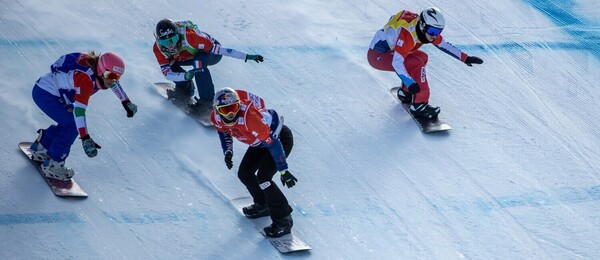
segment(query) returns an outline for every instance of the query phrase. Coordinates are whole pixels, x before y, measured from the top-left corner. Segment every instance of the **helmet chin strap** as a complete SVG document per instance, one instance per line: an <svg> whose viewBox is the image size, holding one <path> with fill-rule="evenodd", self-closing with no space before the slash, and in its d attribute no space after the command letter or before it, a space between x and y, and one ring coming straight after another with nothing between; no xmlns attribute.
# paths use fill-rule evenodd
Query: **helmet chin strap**
<svg viewBox="0 0 600 260"><path fill-rule="evenodd" d="M109 88L105 86L105 83L102 77L101 76L97 76L96 79L96 80L99 85L100 89L101 89L105 90Z"/></svg>
<svg viewBox="0 0 600 260"><path fill-rule="evenodd" d="M168 47L160 45L159 43L159 45L162 51L163 50L165 52L171 54L169 55L174 55L178 53L181 48L182 45L181 40L180 41L176 43L174 48L173 49L169 49Z"/></svg>
<svg viewBox="0 0 600 260"><path fill-rule="evenodd" d="M239 114L237 114L230 120L229 120L225 117L221 115L221 117L223 121L224 122L228 125L230 126L234 124L237 120L239 118Z"/></svg>

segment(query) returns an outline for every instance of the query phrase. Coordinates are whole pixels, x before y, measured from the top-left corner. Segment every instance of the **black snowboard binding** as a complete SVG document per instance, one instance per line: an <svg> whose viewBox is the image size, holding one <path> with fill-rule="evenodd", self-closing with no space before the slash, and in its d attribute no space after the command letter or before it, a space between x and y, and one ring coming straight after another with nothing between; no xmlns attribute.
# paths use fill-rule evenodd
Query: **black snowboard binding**
<svg viewBox="0 0 600 260"><path fill-rule="evenodd" d="M167 91L166 91L168 99L180 101L186 101L191 99L194 94L194 86L193 84L190 80L189 82L176 83L175 88L171 89L167 89Z"/></svg>
<svg viewBox="0 0 600 260"><path fill-rule="evenodd" d="M269 207L263 204L253 204L251 205L243 208L242 210L244 214L247 218L253 219L270 215L270 212Z"/></svg>
<svg viewBox="0 0 600 260"><path fill-rule="evenodd" d="M404 91L404 88L399 88L397 93L397 97L399 101L400 100L402 104L408 104L412 103L412 101L413 95L409 93Z"/></svg>
<svg viewBox="0 0 600 260"><path fill-rule="evenodd" d="M288 216L281 218L273 220L273 223L269 226L268 226L263 229L267 237L271 237L274 238L283 236L291 233L291 229L293 225L293 220L290 214Z"/></svg>
<svg viewBox="0 0 600 260"><path fill-rule="evenodd" d="M432 106L427 103L413 103L410 108L411 112L412 113L414 117L419 117L432 119L436 119L441 111L439 107Z"/></svg>

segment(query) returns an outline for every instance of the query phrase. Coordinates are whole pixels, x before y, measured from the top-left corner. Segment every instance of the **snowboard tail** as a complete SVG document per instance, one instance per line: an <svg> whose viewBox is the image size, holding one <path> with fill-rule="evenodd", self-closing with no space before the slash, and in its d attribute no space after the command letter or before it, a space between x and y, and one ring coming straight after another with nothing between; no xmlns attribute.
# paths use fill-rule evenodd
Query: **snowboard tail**
<svg viewBox="0 0 600 260"><path fill-rule="evenodd" d="M292 228L292 233L276 238L267 237L263 229L265 227L271 224L271 220L268 216L254 219L247 219L254 224L256 229L266 238L267 238L272 245L281 253L288 253L308 250L312 249L311 247L294 234ZM235 198L231 202L241 214L245 217L242 210L243 207L253 204L253 199L249 197Z"/></svg>
<svg viewBox="0 0 600 260"><path fill-rule="evenodd" d="M169 99L167 94L167 90L175 88L175 84L167 82L159 82L154 84L154 89L162 96L166 99L170 101L176 106L198 122L203 125L208 127L214 125L210 119L210 113L203 115L195 115L190 111L189 106L197 102L193 98L189 98L189 100L179 100Z"/></svg>
<svg viewBox="0 0 600 260"><path fill-rule="evenodd" d="M34 165L38 171L45 180L48 185L56 196L63 197L80 197L84 198L89 195L76 183L74 178L68 181L64 181L45 177L43 172L41 168L41 163L36 161L32 160L32 151L30 150L31 142L22 142L17 145L20 149Z"/></svg>
<svg viewBox="0 0 600 260"><path fill-rule="evenodd" d="M444 120L439 118L439 115L437 118L433 119L422 117L416 117L411 113L410 108L410 104L406 104L402 103L403 108L404 108L414 121L419 127L422 132L427 133L445 131L452 129L450 125L447 124ZM401 87L395 87L390 90L390 92L397 100L401 102L398 98L397 93Z"/></svg>

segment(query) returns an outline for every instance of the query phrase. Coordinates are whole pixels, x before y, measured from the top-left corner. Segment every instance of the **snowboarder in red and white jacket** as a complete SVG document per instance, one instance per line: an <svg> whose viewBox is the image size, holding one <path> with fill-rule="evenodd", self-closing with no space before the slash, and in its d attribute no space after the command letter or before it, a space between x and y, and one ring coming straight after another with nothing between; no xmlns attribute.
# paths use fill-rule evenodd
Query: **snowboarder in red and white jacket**
<svg viewBox="0 0 600 260"><path fill-rule="evenodd" d="M153 51L165 77L175 83L175 90L167 90L167 94L170 99L178 99L189 100L194 94L194 87L192 81L194 78L198 92L198 101L193 105L190 108L193 113L199 115L208 115L211 110L212 102L214 95L214 86L208 66L216 65L221 59L223 55L246 61L251 60L258 62L264 61L262 55L252 55L230 48L224 48L217 40L207 33L200 30L197 25L189 21L174 21L170 19L162 19L156 24L155 36L156 40L153 46ZM184 70L181 66L190 66L194 69Z"/></svg>
<svg viewBox="0 0 600 260"><path fill-rule="evenodd" d="M369 47L368 56L369 63L372 67L380 70L396 72L402 81L402 87L398 93L398 98L405 103L411 103L411 112L418 117L436 118L440 111L439 107L429 105L430 92L425 69L428 59L428 54L418 49L424 44L430 43L439 49L470 66L474 64L482 64L483 60L477 57L468 55L445 40L441 34L445 26L445 20L440 10L433 7L423 9L419 15L406 9L391 17L383 29L377 31Z"/></svg>
<svg viewBox="0 0 600 260"><path fill-rule="evenodd" d="M286 158L292 150L293 144L293 136L291 131L283 122L275 110L265 108L265 101L257 95L241 90L234 90L230 88L223 88L216 93L214 100L214 109L211 114L211 119L217 130L220 138L226 165L230 170L233 166L233 138L250 146L244 155L238 170L238 178L246 187L253 199L253 204L242 209L247 218L256 218L270 215L273 224L264 228L265 234L270 237L279 237L291 232L293 222L291 214L292 210L285 196L272 179L275 174L279 171L282 184L290 188L296 184L297 180L289 171Z"/></svg>

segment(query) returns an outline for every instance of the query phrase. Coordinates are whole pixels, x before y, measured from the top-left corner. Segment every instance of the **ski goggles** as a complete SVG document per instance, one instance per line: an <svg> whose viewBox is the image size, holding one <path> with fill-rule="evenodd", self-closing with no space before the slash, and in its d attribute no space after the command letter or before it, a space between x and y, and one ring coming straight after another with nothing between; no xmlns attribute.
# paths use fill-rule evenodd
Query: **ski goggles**
<svg viewBox="0 0 600 260"><path fill-rule="evenodd" d="M177 34L167 39L160 39L159 37L158 42L159 44L166 47L173 45L171 44L176 44L179 40L179 35Z"/></svg>
<svg viewBox="0 0 600 260"><path fill-rule="evenodd" d="M240 109L240 105L239 102L233 102L235 103L227 104L228 105L215 106L216 112L223 116L228 117L232 115L237 114Z"/></svg>
<svg viewBox="0 0 600 260"><path fill-rule="evenodd" d="M103 74L103 78L105 79L117 81L120 79L121 75L110 71L105 71Z"/></svg>
<svg viewBox="0 0 600 260"><path fill-rule="evenodd" d="M428 26L426 26L425 31L428 35L432 36L436 36L440 35L443 30L444 29Z"/></svg>

